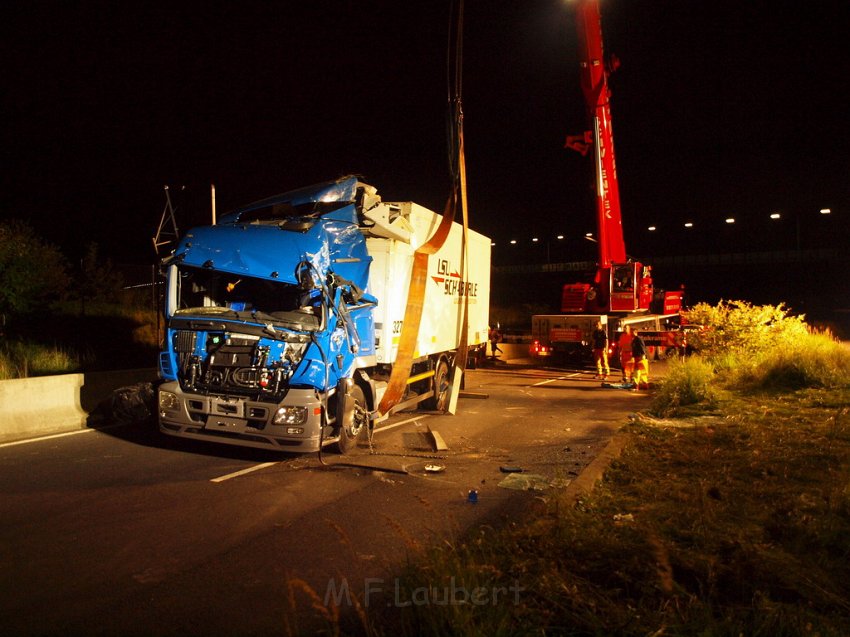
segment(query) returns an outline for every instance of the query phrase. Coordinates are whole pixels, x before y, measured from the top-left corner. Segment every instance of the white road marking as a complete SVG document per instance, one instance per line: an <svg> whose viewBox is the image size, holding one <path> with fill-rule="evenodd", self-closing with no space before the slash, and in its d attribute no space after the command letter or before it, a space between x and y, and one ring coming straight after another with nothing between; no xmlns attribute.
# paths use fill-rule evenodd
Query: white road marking
<svg viewBox="0 0 850 637"><path fill-rule="evenodd" d="M278 464L277 462L266 462L238 471L222 476L209 480L214 483L218 483L256 471Z"/></svg>
<svg viewBox="0 0 850 637"><path fill-rule="evenodd" d="M32 443L53 439L81 434L110 429L125 425L109 425L109 426L93 428L88 428L38 437L9 442L0 444L0 448Z"/></svg>
<svg viewBox="0 0 850 637"><path fill-rule="evenodd" d="M4 443L0 444L0 448L43 441L47 440L96 431L95 429L82 429L79 430L34 438Z"/></svg>
<svg viewBox="0 0 850 637"><path fill-rule="evenodd" d="M561 380L566 380L566 379L575 377L580 375L580 373L574 373L572 374L542 381L533 384L532 386L539 386L554 382Z"/></svg>

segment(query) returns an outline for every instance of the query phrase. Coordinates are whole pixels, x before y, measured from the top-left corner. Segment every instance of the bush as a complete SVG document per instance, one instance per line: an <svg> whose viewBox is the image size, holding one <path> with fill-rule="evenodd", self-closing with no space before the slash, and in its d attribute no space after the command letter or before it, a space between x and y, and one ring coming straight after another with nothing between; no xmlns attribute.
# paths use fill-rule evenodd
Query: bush
<svg viewBox="0 0 850 637"><path fill-rule="evenodd" d="M681 415L682 408L691 405L700 405L710 408L714 407L718 398L718 393L713 384L715 374L713 365L699 356L688 357L683 361L671 360L667 375L661 383L654 397L650 410L655 415L665 417Z"/></svg>
<svg viewBox="0 0 850 637"><path fill-rule="evenodd" d="M838 388L850 385L850 352L846 349L827 332L810 331L791 342L772 349L752 361L751 365L740 368L734 376L743 386L755 389L791 391L808 387L825 388Z"/></svg>
<svg viewBox="0 0 850 637"><path fill-rule="evenodd" d="M683 366L672 366L670 373L658 392L653 408L654 413L667 416L676 415L683 406L703 403L712 404L718 394L713 387L725 386L732 389L791 391L809 387L822 388L839 388L848 386L850 375L850 353L827 330L819 331L807 325L802 316L789 316L789 310L781 304L774 306L755 306L743 301L721 301L716 307L700 303L687 313L688 322L703 325L703 330L691 333L690 341L700 352Z"/></svg>
<svg viewBox="0 0 850 637"><path fill-rule="evenodd" d="M96 299L101 301L114 302L120 298L123 285L123 278L120 273L115 270L110 259L102 260L99 254L99 246L91 241L86 247L81 263L80 271L76 275L75 296L84 300Z"/></svg>
<svg viewBox="0 0 850 637"><path fill-rule="evenodd" d="M51 300L61 297L68 287L67 265L63 256L58 249L42 240L29 225L21 221L13 220L0 223L0 315L18 316L26 314L43 307Z"/></svg>
<svg viewBox="0 0 850 637"><path fill-rule="evenodd" d="M688 340L707 359L743 355L744 359L749 359L769 350L790 346L795 340L808 334L809 330L802 316L790 316L790 310L782 304L776 305L755 306L745 301L721 301L717 306L699 303L685 314L689 323L703 326L703 330L691 333Z"/></svg>

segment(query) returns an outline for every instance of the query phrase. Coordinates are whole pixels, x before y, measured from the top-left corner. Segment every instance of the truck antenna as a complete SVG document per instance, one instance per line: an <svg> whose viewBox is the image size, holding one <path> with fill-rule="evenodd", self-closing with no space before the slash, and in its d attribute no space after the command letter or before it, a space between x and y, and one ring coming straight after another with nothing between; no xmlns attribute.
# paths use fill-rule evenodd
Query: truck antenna
<svg viewBox="0 0 850 637"><path fill-rule="evenodd" d="M161 248L165 248L176 242L179 238L179 234L176 222L175 209L172 204L169 186L165 184L164 189L166 202L161 217L156 234L152 239L154 250L159 257ZM180 187L181 192L186 189L184 185Z"/></svg>

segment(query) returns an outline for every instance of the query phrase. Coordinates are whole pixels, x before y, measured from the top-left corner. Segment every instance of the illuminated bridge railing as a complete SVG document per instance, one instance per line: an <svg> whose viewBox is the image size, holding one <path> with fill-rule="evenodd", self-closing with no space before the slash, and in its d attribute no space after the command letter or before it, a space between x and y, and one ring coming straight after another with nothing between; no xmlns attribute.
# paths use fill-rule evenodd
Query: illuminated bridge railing
<svg viewBox="0 0 850 637"><path fill-rule="evenodd" d="M639 262L654 266L697 266L701 267L754 264L821 263L850 260L850 250L840 250L832 248L815 249L747 252L667 256L651 258L647 257L637 258ZM595 271L596 263L588 261L577 261L575 262L547 263L533 263L493 266L492 270L494 274L513 274L581 271Z"/></svg>

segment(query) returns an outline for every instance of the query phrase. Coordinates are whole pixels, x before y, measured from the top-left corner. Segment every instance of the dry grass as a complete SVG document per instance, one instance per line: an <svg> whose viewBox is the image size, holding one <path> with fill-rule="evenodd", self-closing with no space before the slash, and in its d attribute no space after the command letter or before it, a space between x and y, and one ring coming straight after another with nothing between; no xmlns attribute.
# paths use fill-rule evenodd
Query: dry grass
<svg viewBox="0 0 850 637"><path fill-rule="evenodd" d="M0 346L0 380L77 372L157 366L157 353L162 337L162 321L157 331L157 317L155 311L117 304L89 303L83 316L77 303L56 305L50 312L43 312L10 326Z"/></svg>
<svg viewBox="0 0 850 637"><path fill-rule="evenodd" d="M826 333L812 331L781 310L734 304L735 320L717 342L733 331L746 340L749 329L763 346L721 348L672 367L653 400L651 414L637 414L625 428L631 441L593 493L574 505L553 496L546 511L500 529L484 528L459 541L428 549L403 571L400 599L422 602L390 606L372 618L364 635L442 635L814 635L850 635L850 353ZM449 586L464 591L486 591L484 597L445 598ZM518 592L494 599L492 592L513 586Z"/></svg>
<svg viewBox="0 0 850 637"><path fill-rule="evenodd" d="M76 353L70 349L53 345L15 341L7 341L0 345L0 380L6 380L10 379L61 373L72 373L80 369L82 365L82 358Z"/></svg>
<svg viewBox="0 0 850 637"><path fill-rule="evenodd" d="M850 353L827 334L810 330L780 308L756 308L739 302L717 313L723 320L735 310L725 335L711 336L719 343L733 331L742 339L750 329L764 346L721 349L673 366L652 402L652 414L636 414L624 428L630 442L592 493L577 502L554 493L546 506L501 528L483 528L430 548L408 537L399 525L394 531L405 540L411 557L398 580L398 597L387 605L369 606L355 634L459 636L500 635L577 635L834 636L850 634ZM330 634L341 634L338 618L323 614Z"/></svg>
<svg viewBox="0 0 850 637"><path fill-rule="evenodd" d="M846 390L808 390L776 398L728 398L718 403L714 414L671 420L640 416L626 427L633 440L594 493L571 508L554 500L546 513L499 530L484 528L461 543L433 548L403 574L403 600L427 586L490 591L514 583L521 589L517 596L503 595L497 603L416 604L386 610L370 634L441 635L850 635L850 439L850 396Z"/></svg>

